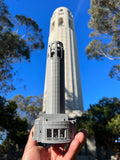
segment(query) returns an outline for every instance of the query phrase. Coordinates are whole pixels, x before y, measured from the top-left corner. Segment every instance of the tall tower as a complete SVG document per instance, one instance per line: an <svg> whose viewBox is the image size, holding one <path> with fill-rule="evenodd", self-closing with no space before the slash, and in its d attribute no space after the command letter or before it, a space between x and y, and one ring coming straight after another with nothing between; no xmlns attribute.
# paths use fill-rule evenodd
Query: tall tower
<svg viewBox="0 0 120 160"><path fill-rule="evenodd" d="M81 83L79 67L79 61L78 54L76 37L75 32L74 22L72 13L65 7L60 7L55 10L52 16L50 24L49 38L48 43L50 43L54 41L59 41L63 43L63 46L65 54L64 60L65 70L65 109L70 111L71 112L75 110L78 110L83 111L83 103L82 94ZM45 83L44 94L43 107L43 111L47 110L46 109L46 104L47 96L50 94L48 93L47 92L47 88L49 88L49 79L47 78L48 76L49 66L48 64L49 62L47 57L46 72ZM49 56L48 53L47 56Z"/></svg>
<svg viewBox="0 0 120 160"><path fill-rule="evenodd" d="M64 99L64 73L64 52L63 45L62 43L58 41L54 41L54 42L48 44L48 59L47 57L48 65L47 77L49 80L49 85L47 89L48 96L46 98L47 103L46 104L46 113L43 113L38 116L40 117L36 119L34 125L34 132L33 139L37 141L38 142L46 144L51 144L70 143L72 139L73 140L75 133L75 121L73 120L69 120L68 115L69 114L65 114Z"/></svg>

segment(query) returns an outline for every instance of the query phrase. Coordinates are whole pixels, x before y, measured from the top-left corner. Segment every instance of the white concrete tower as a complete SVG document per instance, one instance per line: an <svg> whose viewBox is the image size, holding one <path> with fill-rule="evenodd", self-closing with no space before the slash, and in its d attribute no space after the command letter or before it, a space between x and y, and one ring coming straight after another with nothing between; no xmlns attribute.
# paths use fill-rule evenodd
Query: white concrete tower
<svg viewBox="0 0 120 160"><path fill-rule="evenodd" d="M57 8L54 12L51 19L50 26L49 38L48 43L50 43L54 41L59 41L63 43L64 54L65 72L65 107L66 111L71 112L75 111L73 110L78 110L83 111L83 104L82 93L80 76L79 65L79 61L78 54L76 37L75 32L74 22L72 13L65 7L59 7L61 8ZM47 59L46 69L45 86L44 91L43 110L44 112L45 110L46 100L47 98L45 97L49 96L49 93L47 93L47 88L49 88L49 79L47 78L48 74L48 66L49 61Z"/></svg>

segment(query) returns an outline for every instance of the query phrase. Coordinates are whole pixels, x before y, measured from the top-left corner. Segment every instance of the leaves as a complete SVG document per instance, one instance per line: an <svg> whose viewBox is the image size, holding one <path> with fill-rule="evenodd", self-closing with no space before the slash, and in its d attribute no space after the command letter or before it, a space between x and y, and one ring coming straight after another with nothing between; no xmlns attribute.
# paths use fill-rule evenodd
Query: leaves
<svg viewBox="0 0 120 160"><path fill-rule="evenodd" d="M8 9L4 2L4 0L0 0L0 32L3 31L1 32L7 31L11 31L11 30L14 26L14 25L11 21L10 12L9 14Z"/></svg>
<svg viewBox="0 0 120 160"><path fill-rule="evenodd" d="M120 114L116 115L113 119L112 117L111 121L108 122L108 128L112 133L112 134L116 136L116 140L117 139L120 132Z"/></svg>
<svg viewBox="0 0 120 160"><path fill-rule="evenodd" d="M110 77L112 78L116 77L118 81L119 79L120 81L120 64L116 65L114 65L111 70L109 74Z"/></svg>
<svg viewBox="0 0 120 160"><path fill-rule="evenodd" d="M17 114L17 105L15 101L9 101L2 97L0 97L0 131L2 136L3 136L2 133L5 134L5 138L0 146L0 151L3 151L1 152L6 153L10 145L13 145L15 149L16 144L18 145L19 149L24 147L26 143L28 135L27 126L28 128L27 120L25 119L21 119Z"/></svg>
<svg viewBox="0 0 120 160"><path fill-rule="evenodd" d="M89 44L86 49L86 53L89 59L91 59L93 58L97 60L104 60L102 59L107 58L110 60L120 60L120 1L118 0L91 0L91 8L89 9L89 13L91 16L91 18L89 22L89 28L91 28L93 30L90 36L92 39L92 40ZM120 74L119 72L115 72L115 75L117 76L114 76L114 69L111 70L110 76L111 78L115 77L119 80ZM119 66L119 63L118 65L116 68L120 67Z"/></svg>
<svg viewBox="0 0 120 160"><path fill-rule="evenodd" d="M17 15L13 18L11 18L11 16L6 5L5 4L4 0L0 0L0 93L4 94L10 91L15 89L12 82L13 80L14 75L16 75L16 71L14 69L14 64L20 62L29 61L30 59L30 53L37 49L41 49L40 50L44 48L43 38L42 34L42 30L39 26L36 21L35 22L32 18L28 18L22 15Z"/></svg>
<svg viewBox="0 0 120 160"><path fill-rule="evenodd" d="M5 93L3 92L7 92L12 89L13 90L14 88L12 84L12 78L16 73L17 72L13 71L13 64L23 60L26 59L26 60L30 58L30 55L29 48L26 44L25 40L24 39L20 39L19 35L14 35L10 32L5 32L0 34L0 92Z"/></svg>
<svg viewBox="0 0 120 160"><path fill-rule="evenodd" d="M21 116L19 117L26 118L30 127L31 126L33 125L34 121L38 116L40 111L42 111L42 107L43 99L42 95L40 96L30 96L24 97L21 95L17 95L14 97L14 101L17 103L18 107L18 114Z"/></svg>
<svg viewBox="0 0 120 160"><path fill-rule="evenodd" d="M83 114L82 117L78 117L77 120L77 124L78 132L82 127L87 129L88 135L89 137L94 136L97 143L101 144L103 146L113 149L116 147L115 140L118 139L120 131L120 101L118 98L114 97L115 98L110 98L104 97L104 98L100 100L98 104L90 105L90 109L88 110L87 114Z"/></svg>
<svg viewBox="0 0 120 160"><path fill-rule="evenodd" d="M25 25L29 28L30 27L32 27L34 31L41 31L41 29L39 29L39 27L37 23L31 18L26 18L25 16L21 15L16 15L15 17L20 25Z"/></svg>
<svg viewBox="0 0 120 160"><path fill-rule="evenodd" d="M24 37L29 45L31 51L33 51L35 49L43 49L44 47L44 43L42 41L43 37L41 33L42 31L41 27L40 29L37 23L32 18L28 18L22 15L16 15L15 17L17 21L16 22L19 29L20 31L20 27L22 31L25 30L25 32L23 36L20 36L23 38ZM18 34L18 31L17 32Z"/></svg>
<svg viewBox="0 0 120 160"><path fill-rule="evenodd" d="M91 128L92 128L95 134L96 138L99 142L100 143L102 143L102 145L112 146L114 144L115 140L114 138L112 141L111 136L114 137L114 134L110 134L113 129L109 127L109 130L108 127L108 123L118 115L120 115L120 100L116 98L102 98L104 99L100 100L98 104L92 105L91 105L89 110L88 111L88 112L90 116L90 118L93 123L90 124L92 124ZM119 136L119 134L116 135Z"/></svg>

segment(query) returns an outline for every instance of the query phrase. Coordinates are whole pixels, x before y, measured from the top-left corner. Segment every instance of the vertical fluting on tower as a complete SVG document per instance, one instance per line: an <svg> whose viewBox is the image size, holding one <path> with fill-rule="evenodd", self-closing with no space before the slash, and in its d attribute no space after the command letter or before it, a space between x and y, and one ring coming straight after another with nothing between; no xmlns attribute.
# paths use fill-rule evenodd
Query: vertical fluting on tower
<svg viewBox="0 0 120 160"><path fill-rule="evenodd" d="M56 41L51 43L48 45L48 52L47 56L48 66L48 77L47 75L48 81L47 94L48 96L46 98L46 114L54 114L65 113L64 98L64 55L63 44L60 42Z"/></svg>
<svg viewBox="0 0 120 160"><path fill-rule="evenodd" d="M60 7L55 10L52 16L50 23L50 27L49 38L48 42L50 43L54 41L59 41L63 43L65 55L64 54L65 73L65 108L71 110L79 110L83 111L83 105L82 92L81 83L79 66L79 62L77 46L77 42L75 32L74 22L72 13L65 7ZM46 69L45 86L44 91L43 110L44 112L46 109L47 96L49 95L47 92L47 88L49 88L48 69L49 71L49 60L47 59Z"/></svg>

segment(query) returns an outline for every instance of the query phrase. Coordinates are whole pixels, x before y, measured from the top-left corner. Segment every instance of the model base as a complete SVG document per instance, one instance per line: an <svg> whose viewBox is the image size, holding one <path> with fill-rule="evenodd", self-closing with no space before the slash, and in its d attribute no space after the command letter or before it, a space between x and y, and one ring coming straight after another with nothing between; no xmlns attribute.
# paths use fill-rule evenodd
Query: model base
<svg viewBox="0 0 120 160"><path fill-rule="evenodd" d="M75 135L75 120L68 120L68 115L66 114L41 114L39 118L35 120L35 124L34 133L33 139L35 140L39 143L52 144L69 143L71 142Z"/></svg>

